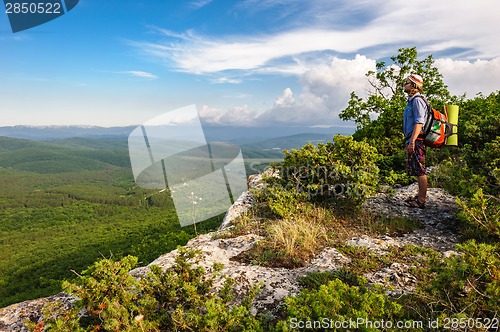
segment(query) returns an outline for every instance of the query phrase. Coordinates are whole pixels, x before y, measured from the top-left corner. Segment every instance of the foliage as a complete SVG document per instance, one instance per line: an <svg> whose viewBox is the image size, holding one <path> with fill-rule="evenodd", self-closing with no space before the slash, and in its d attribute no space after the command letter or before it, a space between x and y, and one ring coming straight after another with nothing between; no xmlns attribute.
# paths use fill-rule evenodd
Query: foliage
<svg viewBox="0 0 500 332"><path fill-rule="evenodd" d="M194 266L200 263L201 256L199 252L180 248L173 268L162 273L159 268L153 268L151 273L145 281L144 290L156 298L159 310L157 319L161 320L163 328L170 328L176 331L192 330L199 331L203 330L214 331L260 331L259 322L250 313L250 307L253 299L258 291L258 285L254 286L244 297L239 305L231 305L235 295L231 287L233 283L233 279L225 278L224 286L219 293L214 295L211 291L220 274L212 272L218 272L223 267L214 265L211 274L203 268Z"/></svg>
<svg viewBox="0 0 500 332"><path fill-rule="evenodd" d="M81 299L69 312L52 312L44 316L46 320L43 324L45 331L204 331L262 331L259 320L250 314L250 306L258 290L257 286L253 287L238 304L233 302L235 294L231 288L233 280L226 277L222 288L216 292L213 287L222 278L218 272L223 268L219 265L215 265L208 271L199 266L201 255L199 251L179 248L179 253L172 267L163 272L158 266L151 266L151 272L144 278L138 281L127 272L137 263L137 258L128 256L117 262L107 259L97 262L90 268L74 283L65 283L65 289ZM78 314L82 309L86 310L83 316Z"/></svg>
<svg viewBox="0 0 500 332"><path fill-rule="evenodd" d="M463 159L453 160L449 159L443 161L433 170L429 176L429 184L432 186L444 188L451 194L457 196L470 197L478 190L486 186L486 182L485 178L473 169L471 169Z"/></svg>
<svg viewBox="0 0 500 332"><path fill-rule="evenodd" d="M460 213L463 219L467 221L472 228L481 228L483 237L490 235L494 235L497 239L500 238L500 199L493 196L487 195L485 196L481 188L479 189L470 200L467 200L458 198L457 202L462 209Z"/></svg>
<svg viewBox="0 0 500 332"><path fill-rule="evenodd" d="M317 321L322 322L324 318L328 318L328 321L356 321L360 318L369 318L372 320L396 320L401 309L401 306L386 296L381 288L377 286L369 286L364 278L360 277L357 286L350 286L339 279L335 279L319 287L319 289L305 289L297 296L293 296L286 299L286 307L287 319L279 322L276 327L276 331L289 331L293 330L293 323L299 321ZM377 329L368 327L359 326L357 330L364 331L377 331Z"/></svg>
<svg viewBox="0 0 500 332"><path fill-rule="evenodd" d="M464 98L456 102L459 106L459 121L458 125L459 139L459 143L463 146L470 145L472 151L482 151L486 143L498 140L500 124L500 117L498 116L500 107L500 90L487 96L480 94L474 98L468 99Z"/></svg>
<svg viewBox="0 0 500 332"><path fill-rule="evenodd" d="M490 142L485 142L483 148L473 152L473 147L467 144L464 148L464 160L473 167L474 173L480 176L484 179L484 187L485 191L493 195L500 195L500 136L498 136ZM474 167L479 164L482 167ZM496 129L500 130L500 126Z"/></svg>
<svg viewBox="0 0 500 332"><path fill-rule="evenodd" d="M498 244L490 245L472 240L458 246L460 254L453 257L435 261L431 264L430 273L435 276L427 282L420 284L417 294L420 302L415 305L410 304L413 310L420 308L419 316L428 317L454 317L465 316L471 318L488 318L497 317L500 306L500 249Z"/></svg>
<svg viewBox="0 0 500 332"><path fill-rule="evenodd" d="M479 95L474 99L466 101L462 100L460 106L459 135L460 150L454 149L449 157L440 164L430 178L432 183L446 189L451 193L459 197L456 201L462 209L460 216L467 223L469 228L466 232L479 239L493 236L499 238L499 216L500 172L500 127L498 116L498 110L500 106L500 91L486 97Z"/></svg>
<svg viewBox="0 0 500 332"><path fill-rule="evenodd" d="M127 273L137 264L137 257L128 256L117 262L107 259L96 262L92 267L85 271L76 284L70 283L65 283L65 291L74 295L81 300L76 308L84 308L88 314L87 321L84 325L89 325L93 329L113 331L136 331L140 329L152 330L156 328L155 324L149 320L149 312L156 306L153 300L148 294L140 295L138 281Z"/></svg>
<svg viewBox="0 0 500 332"><path fill-rule="evenodd" d="M306 193L283 187L279 185L271 185L266 187L263 191L254 191L257 198L262 201L265 201L271 211L279 218L290 218L301 214L307 207L307 195Z"/></svg>
<svg viewBox="0 0 500 332"><path fill-rule="evenodd" d="M376 149L365 142L355 142L351 136L336 135L332 142L316 145L308 144L300 149L293 149L285 152L285 157L282 163L277 167L281 177L280 185L287 189L291 189L300 192L307 193L309 198L315 200L327 198L335 199L339 201L343 200L355 205L361 204L367 196L374 193L378 184L378 169L376 162L378 155Z"/></svg>

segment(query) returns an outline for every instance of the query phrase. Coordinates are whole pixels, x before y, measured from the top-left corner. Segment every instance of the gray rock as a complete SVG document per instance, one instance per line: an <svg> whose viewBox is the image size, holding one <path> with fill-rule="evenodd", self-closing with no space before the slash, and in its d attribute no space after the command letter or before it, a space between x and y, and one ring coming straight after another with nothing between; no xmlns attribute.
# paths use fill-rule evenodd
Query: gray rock
<svg viewBox="0 0 500 332"><path fill-rule="evenodd" d="M64 293L60 293L53 296L34 300L26 301L9 306L5 308L0 308L0 331L3 332L13 331L20 332L29 332L24 322L28 320L37 324L41 319L42 315L41 311L45 304L49 303L60 302L60 306L65 309L68 309L73 306L75 299L69 295Z"/></svg>

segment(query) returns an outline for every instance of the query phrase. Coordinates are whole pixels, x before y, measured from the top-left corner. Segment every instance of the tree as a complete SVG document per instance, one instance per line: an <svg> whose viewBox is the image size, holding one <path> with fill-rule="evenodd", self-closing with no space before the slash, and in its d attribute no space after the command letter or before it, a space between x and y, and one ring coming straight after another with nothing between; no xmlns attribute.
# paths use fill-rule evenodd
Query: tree
<svg viewBox="0 0 500 332"><path fill-rule="evenodd" d="M434 65L432 54L419 61L417 50L413 48L400 48L396 56L391 57L392 64L388 65L383 61L377 62L375 71L370 71L366 74L370 87L367 98L363 98L352 92L347 108L341 112L340 118L346 121L354 121L357 125L357 129L353 136L358 141L365 140L377 149L381 156L378 162L382 182L393 184L397 182L402 184L410 182L410 178L404 174L405 156L402 146L404 139L402 128L403 111L406 105L407 99L403 85L409 75L413 73L421 75L424 81L424 93L435 109L442 109L444 104L452 99L446 85L443 83L442 76Z"/></svg>
<svg viewBox="0 0 500 332"><path fill-rule="evenodd" d="M432 54L420 61L417 57L417 49L413 48L400 48L398 55L391 57L393 64L388 67L384 61L377 62L375 71L370 71L366 74L371 88L368 97L364 99L352 92L347 108L341 112L340 118L346 121L351 120L357 124L357 130L353 137L359 140L366 137L370 141L384 139L384 147L386 138L388 142L394 141L399 144L403 138L401 129L402 115L407 98L403 90L403 84L408 75L415 73L421 75L424 80L424 92L435 108L440 108L444 103L449 101L451 97L446 85L442 82L442 75L434 65ZM380 153L387 155L394 153L392 149L383 148L374 141Z"/></svg>

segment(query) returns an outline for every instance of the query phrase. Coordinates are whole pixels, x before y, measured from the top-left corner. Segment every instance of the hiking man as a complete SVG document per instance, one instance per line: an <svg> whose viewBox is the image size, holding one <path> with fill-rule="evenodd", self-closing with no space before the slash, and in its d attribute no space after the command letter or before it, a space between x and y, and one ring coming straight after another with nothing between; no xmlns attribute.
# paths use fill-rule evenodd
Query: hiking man
<svg viewBox="0 0 500 332"><path fill-rule="evenodd" d="M425 204L427 192L427 179L425 165L426 151L426 147L422 138L419 138L426 116L427 110L427 106L423 98L417 98L415 97L422 94L423 86L423 78L419 75L413 74L408 76L404 85L404 91L408 96L408 101L403 116L403 129L405 137L406 165L406 171L408 175L417 176L418 184L418 195L408 198L405 203L407 207L418 208L425 208Z"/></svg>

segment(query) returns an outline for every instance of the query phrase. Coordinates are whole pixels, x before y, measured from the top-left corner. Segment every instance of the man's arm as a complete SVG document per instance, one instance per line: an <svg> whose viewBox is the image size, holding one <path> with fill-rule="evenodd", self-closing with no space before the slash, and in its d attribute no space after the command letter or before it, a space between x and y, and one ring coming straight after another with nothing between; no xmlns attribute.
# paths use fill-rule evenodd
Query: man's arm
<svg viewBox="0 0 500 332"><path fill-rule="evenodd" d="M407 149L409 153L413 153L414 152L415 142L420 133L422 129L423 124L421 123L416 123L414 126L414 127Z"/></svg>

